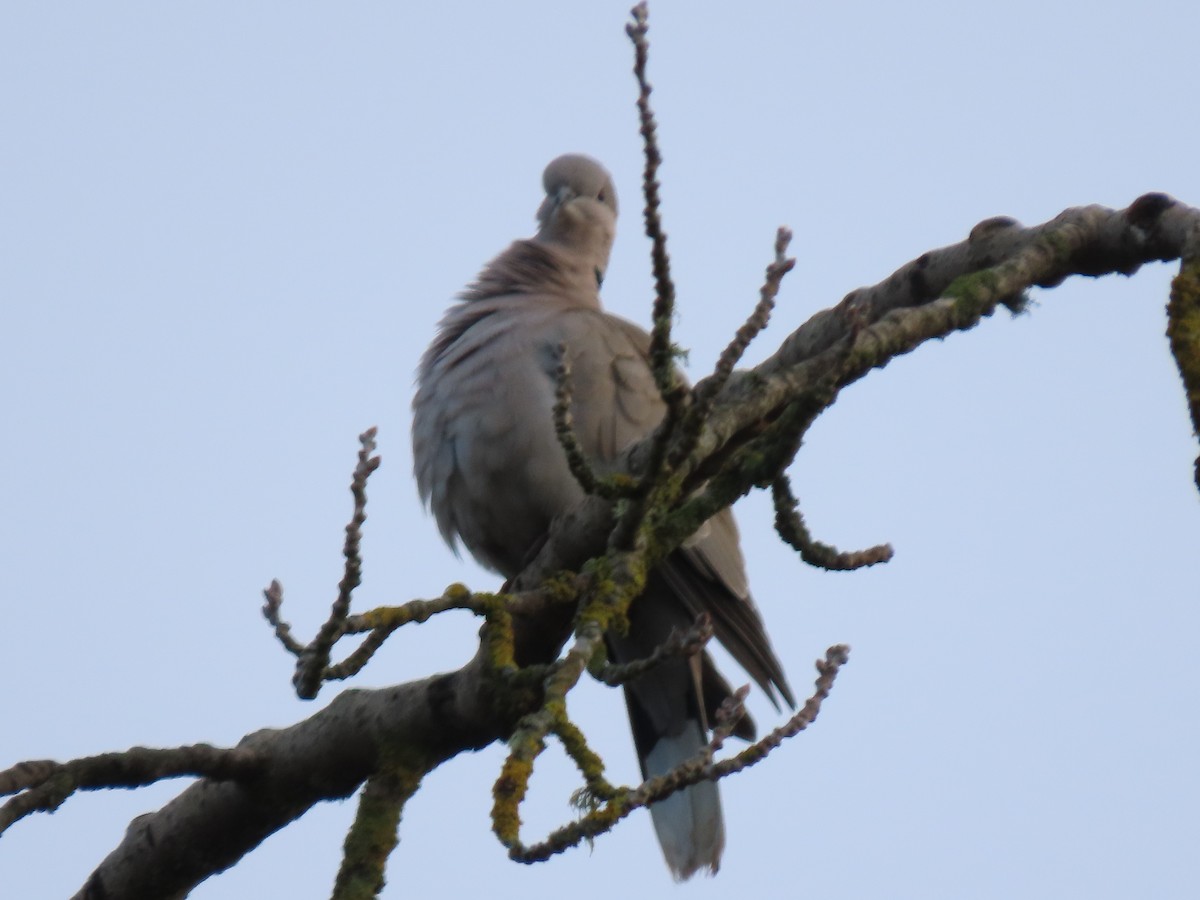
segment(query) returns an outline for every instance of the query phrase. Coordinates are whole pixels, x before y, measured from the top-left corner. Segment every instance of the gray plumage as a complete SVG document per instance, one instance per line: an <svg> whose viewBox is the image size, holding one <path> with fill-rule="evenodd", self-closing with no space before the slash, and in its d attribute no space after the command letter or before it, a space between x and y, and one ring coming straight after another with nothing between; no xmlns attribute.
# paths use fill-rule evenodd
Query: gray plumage
<svg viewBox="0 0 1200 900"><path fill-rule="evenodd" d="M649 337L643 329L601 310L599 294L615 231L617 200L610 176L596 161L581 155L565 155L549 163L543 178L546 196L537 213L539 228L533 239L516 241L490 263L443 317L436 338L421 361L413 410L414 466L421 498L430 505L443 536L453 546L460 540L478 561L508 578L517 575L556 517L584 497L555 434L552 413L559 348L564 346L572 375L572 413L579 442L595 467L602 468L656 427L665 411L647 360ZM790 705L795 703L749 594L733 514L724 510L649 575L646 592L632 604L629 634L607 636L610 653L617 662L645 657L675 629L686 629L702 611L712 615L716 637L774 701L776 689ZM661 774L700 751L714 710L731 692L706 652L691 661L670 661L624 687L643 777ZM717 871L725 838L716 784L702 782L651 807L655 826L672 874L683 880L702 868ZM754 725L745 719L735 734L752 738Z"/></svg>

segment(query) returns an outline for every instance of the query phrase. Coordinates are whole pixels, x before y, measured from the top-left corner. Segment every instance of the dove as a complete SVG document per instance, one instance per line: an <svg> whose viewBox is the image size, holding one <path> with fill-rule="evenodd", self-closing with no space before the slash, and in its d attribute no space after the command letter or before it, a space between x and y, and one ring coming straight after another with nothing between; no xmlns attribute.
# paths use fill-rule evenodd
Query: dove
<svg viewBox="0 0 1200 900"><path fill-rule="evenodd" d="M489 263L442 317L435 338L420 362L413 406L414 469L421 500L431 508L443 537L456 551L459 542L484 566L511 580L542 544L553 521L585 498L554 430L556 375L563 355L571 370L571 413L578 443L594 468L606 472L624 450L653 432L666 411L648 361L650 339L645 329L602 310L600 294L615 234L618 205L612 178L601 164L582 154L567 154L552 161L545 170L535 236L514 242ZM675 630L686 630L704 612L712 618L715 637L778 705L775 692L793 707L795 701L750 595L733 514L725 509L649 573L645 590L630 606L628 632L605 635L610 658L619 663L648 657ZM689 658L672 658L622 686L643 778L655 777L696 756L705 747L710 721L732 690L706 651ZM717 784L705 781L678 792L651 806L652 820L669 869L677 880L718 870L726 839ZM746 716L733 733L753 740L754 725Z"/></svg>

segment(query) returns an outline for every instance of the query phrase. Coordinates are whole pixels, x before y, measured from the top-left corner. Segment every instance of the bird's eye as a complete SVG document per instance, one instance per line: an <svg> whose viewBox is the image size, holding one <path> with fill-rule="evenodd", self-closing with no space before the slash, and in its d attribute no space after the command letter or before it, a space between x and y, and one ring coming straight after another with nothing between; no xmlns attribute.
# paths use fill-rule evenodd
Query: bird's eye
<svg viewBox="0 0 1200 900"><path fill-rule="evenodd" d="M606 194L604 190L601 190L597 196L597 200L602 203L606 202Z"/></svg>

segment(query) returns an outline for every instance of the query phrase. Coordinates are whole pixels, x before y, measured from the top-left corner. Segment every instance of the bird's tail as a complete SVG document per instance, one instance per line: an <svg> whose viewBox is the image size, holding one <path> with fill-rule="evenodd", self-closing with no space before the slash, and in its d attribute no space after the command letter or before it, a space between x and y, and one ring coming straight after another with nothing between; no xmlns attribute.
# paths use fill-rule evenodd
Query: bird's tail
<svg viewBox="0 0 1200 900"><path fill-rule="evenodd" d="M719 792L716 782L704 781L681 790L654 804L650 809L655 830L666 861L675 879L683 881L703 869L714 875L718 870L725 841L725 834ZM662 775L695 756L704 746L705 738L699 722L691 720L679 735L661 736L642 762L647 778Z"/></svg>
<svg viewBox="0 0 1200 900"><path fill-rule="evenodd" d="M665 774L701 753L707 741L708 715L729 693L728 686L716 671L705 652L690 657L666 659L623 685L635 747L645 779ZM700 782L651 805L653 823L668 866L677 880L683 880L706 868L712 874L718 870L725 841L725 834L718 786L713 782ZM652 577L650 588L631 605L629 628L625 634L608 633L607 640L612 658L620 664L649 656L676 629L687 629L693 620ZM713 697L705 697L705 687L710 687Z"/></svg>

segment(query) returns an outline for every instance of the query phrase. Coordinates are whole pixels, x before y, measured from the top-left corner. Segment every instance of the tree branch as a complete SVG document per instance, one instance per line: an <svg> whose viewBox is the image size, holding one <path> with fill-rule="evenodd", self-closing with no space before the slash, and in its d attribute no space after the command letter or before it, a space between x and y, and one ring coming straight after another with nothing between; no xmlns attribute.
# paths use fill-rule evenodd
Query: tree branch
<svg viewBox="0 0 1200 900"><path fill-rule="evenodd" d="M135 819L118 847L99 865L76 897L88 900L183 896L202 880L235 864L250 849L321 801L348 797L365 781L386 770L387 748L403 748L407 778L417 778L463 750L482 748L511 730L514 713L493 704L495 680L480 655L460 671L386 689L344 691L319 713L286 729L263 729L244 738L233 753L255 760L253 774L230 781L207 778L189 787L163 808Z"/></svg>
<svg viewBox="0 0 1200 900"><path fill-rule="evenodd" d="M817 663L818 674L814 693L788 721L732 758L714 764L712 757L721 737L701 751L697 757L678 766L666 774L649 779L638 787L616 789L607 803L592 810L577 821L556 830L543 841L530 846L517 844L510 848L510 858L523 863L540 862L608 831L634 811L702 781L720 779L736 773L760 761L787 739L800 733L816 720L823 701L831 690L839 670L848 660L848 647L836 645L827 650L825 658ZM729 716L734 723L741 715L732 711Z"/></svg>
<svg viewBox="0 0 1200 900"><path fill-rule="evenodd" d="M107 766L128 767L133 756L118 754L65 763L26 763L0 775L0 784L16 795L5 807L10 822L37 809L52 809L74 789L137 784L179 775L204 776L168 805L133 822L121 844L98 867L78 897L181 896L199 881L229 866L269 835L323 800L345 797L382 770L382 747L404 747L412 773L428 771L458 753L510 736L524 714L542 708L542 691L528 681L514 682L495 666L502 639L483 642L475 658L459 671L379 691L345 691L320 713L289 728L252 733L233 750L212 750L212 764L183 763L187 750L146 751L156 762L118 774ZM974 325L1033 286L1053 286L1072 274L1131 273L1147 261L1186 259L1174 289L1171 337L1195 416L1197 332L1193 330L1200 212L1160 195L1146 195L1124 211L1092 207L1068 210L1048 223L1027 230L1007 220L990 220L975 229L968 241L923 255L874 287L854 291L836 307L819 313L785 340L776 354L753 370L733 373L718 393L687 464L700 473L707 460L723 458L737 474L723 492L745 491L762 475L739 456L770 431L804 397L824 397L927 341ZM592 496L557 522L537 558L510 586L516 593L503 607L511 616L510 652L518 664L552 660L568 633L574 602L589 587L590 576L546 581L548 575L578 567L603 552L613 515L609 503ZM591 659L580 646L574 663L554 677L570 679ZM625 459L634 473L654 436L632 449ZM795 434L783 429L777 439L795 444ZM342 627L372 624L346 616ZM406 621L422 618L410 609Z"/></svg>

